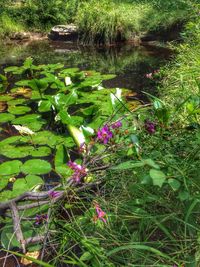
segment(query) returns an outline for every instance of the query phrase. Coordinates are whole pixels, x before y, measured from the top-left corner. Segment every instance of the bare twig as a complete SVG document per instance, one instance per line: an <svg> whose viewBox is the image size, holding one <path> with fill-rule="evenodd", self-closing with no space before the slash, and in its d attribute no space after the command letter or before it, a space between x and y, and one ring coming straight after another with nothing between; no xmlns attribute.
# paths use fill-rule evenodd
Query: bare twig
<svg viewBox="0 0 200 267"><path fill-rule="evenodd" d="M21 245L23 252L24 254L26 251L25 242L21 228L20 223L20 217L18 211L17 206L15 202L11 202L10 204L10 208L12 216L14 228L14 231L17 239Z"/></svg>

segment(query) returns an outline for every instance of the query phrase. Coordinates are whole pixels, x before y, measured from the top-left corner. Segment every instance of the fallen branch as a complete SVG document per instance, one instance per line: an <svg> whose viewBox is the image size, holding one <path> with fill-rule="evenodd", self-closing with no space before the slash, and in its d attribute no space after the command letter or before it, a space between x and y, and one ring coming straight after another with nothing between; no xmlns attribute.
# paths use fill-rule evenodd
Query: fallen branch
<svg viewBox="0 0 200 267"><path fill-rule="evenodd" d="M15 202L11 202L9 207L10 207L11 212L13 221L14 230L16 237L18 241L21 245L23 253L26 253L25 241L23 235L20 224L20 217L18 211L17 206Z"/></svg>

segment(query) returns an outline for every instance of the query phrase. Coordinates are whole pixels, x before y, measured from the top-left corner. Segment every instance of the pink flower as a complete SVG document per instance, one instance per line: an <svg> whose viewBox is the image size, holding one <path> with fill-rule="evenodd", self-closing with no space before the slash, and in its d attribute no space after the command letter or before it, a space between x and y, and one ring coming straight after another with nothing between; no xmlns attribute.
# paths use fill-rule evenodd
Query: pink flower
<svg viewBox="0 0 200 267"><path fill-rule="evenodd" d="M100 207L98 203L95 203L95 208L97 215L95 218L95 220L99 219L105 223L106 223L106 219L105 218L106 214Z"/></svg>
<svg viewBox="0 0 200 267"><path fill-rule="evenodd" d="M120 121L118 121L116 122L111 125L112 129L114 129L122 127L122 122Z"/></svg>
<svg viewBox="0 0 200 267"><path fill-rule="evenodd" d="M83 166L79 165L75 162L70 161L69 160L68 165L74 172L73 177L72 175L72 179L77 183L80 183L81 179L87 175L87 169Z"/></svg>
<svg viewBox="0 0 200 267"><path fill-rule="evenodd" d="M35 218L35 223L36 225L40 225L42 223L47 220L48 216L46 215L48 214L40 215L37 214Z"/></svg>
<svg viewBox="0 0 200 267"><path fill-rule="evenodd" d="M102 142L105 144L107 144L112 137L113 137L113 133L111 132L109 127L107 126L109 125L105 125L104 127L98 130L97 138Z"/></svg>
<svg viewBox="0 0 200 267"><path fill-rule="evenodd" d="M57 191L49 191L48 194L50 198L54 199L59 197L60 195L61 197L61 192Z"/></svg>
<svg viewBox="0 0 200 267"><path fill-rule="evenodd" d="M146 131L150 134L154 134L156 131L156 124L155 123L148 120L146 120L145 123L145 127Z"/></svg>
<svg viewBox="0 0 200 267"><path fill-rule="evenodd" d="M146 73L146 78L151 79L153 79L153 73L148 73L147 75Z"/></svg>

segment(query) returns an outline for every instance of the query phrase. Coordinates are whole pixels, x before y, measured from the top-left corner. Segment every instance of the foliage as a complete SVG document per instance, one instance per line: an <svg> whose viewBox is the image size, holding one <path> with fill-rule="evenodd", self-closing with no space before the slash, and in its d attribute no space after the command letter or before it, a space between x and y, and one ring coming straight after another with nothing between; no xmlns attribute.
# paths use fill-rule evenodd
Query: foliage
<svg viewBox="0 0 200 267"><path fill-rule="evenodd" d="M18 1L20 2L11 1L4 4L0 12L0 16L4 16L8 25L10 21L15 21L18 25L23 25L23 29L33 30L48 31L52 25L59 24L74 23L78 26L82 42L87 43L111 43L115 41L125 40L134 38L136 36L138 37L144 33L154 31L154 32L159 31L160 32L171 27L176 24L185 22L187 14L187 19L194 14L193 7L195 0L185 0L167 1L167 3L159 0L144 1L121 1L115 0L109 1L105 0L101 1L93 0L82 1L78 0L48 0L32 0L28 1ZM4 23L1 23L2 27L2 34L6 35L6 27L4 31ZM12 31L18 31L13 24L13 28L7 28L12 34Z"/></svg>

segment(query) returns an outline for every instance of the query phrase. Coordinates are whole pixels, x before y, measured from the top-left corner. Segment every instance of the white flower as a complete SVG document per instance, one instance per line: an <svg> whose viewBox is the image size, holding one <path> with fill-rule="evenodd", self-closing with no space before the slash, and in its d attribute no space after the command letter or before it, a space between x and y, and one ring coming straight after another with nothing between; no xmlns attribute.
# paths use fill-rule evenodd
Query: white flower
<svg viewBox="0 0 200 267"><path fill-rule="evenodd" d="M36 133L34 132L27 127L18 125L13 125L14 128L19 131L20 134L25 134L32 135Z"/></svg>
<svg viewBox="0 0 200 267"><path fill-rule="evenodd" d="M65 77L65 82L66 86L73 84L72 83L72 82L70 77Z"/></svg>

